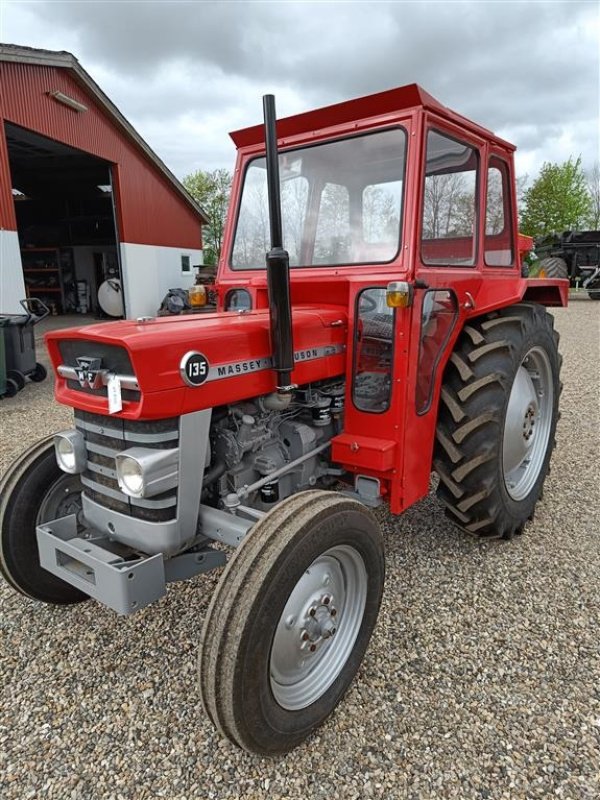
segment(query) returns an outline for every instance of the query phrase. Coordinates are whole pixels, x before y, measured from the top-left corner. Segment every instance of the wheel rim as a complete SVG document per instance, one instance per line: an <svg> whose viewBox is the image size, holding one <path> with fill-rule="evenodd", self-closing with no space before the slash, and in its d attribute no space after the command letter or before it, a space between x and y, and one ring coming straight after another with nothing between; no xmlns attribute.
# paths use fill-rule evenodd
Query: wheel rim
<svg viewBox="0 0 600 800"><path fill-rule="evenodd" d="M303 574L291 593L278 623L271 650L270 661L270 684L274 696L279 705L288 710L303 709L315 702L330 688L344 667L354 647L362 622L366 601L368 580L365 564L362 557L356 549L348 545L339 545L328 550L318 557Z"/></svg>
<svg viewBox="0 0 600 800"><path fill-rule="evenodd" d="M72 514L77 516L79 523L82 511L81 494L82 489L80 476L63 474L55 482L44 495L36 519L36 526Z"/></svg>
<svg viewBox="0 0 600 800"><path fill-rule="evenodd" d="M553 420L554 391L551 366L547 353L540 347L533 347L526 355L516 373L509 399L506 415L503 442L503 477L508 494L516 501L524 499L532 489L540 474L545 460Z"/></svg>

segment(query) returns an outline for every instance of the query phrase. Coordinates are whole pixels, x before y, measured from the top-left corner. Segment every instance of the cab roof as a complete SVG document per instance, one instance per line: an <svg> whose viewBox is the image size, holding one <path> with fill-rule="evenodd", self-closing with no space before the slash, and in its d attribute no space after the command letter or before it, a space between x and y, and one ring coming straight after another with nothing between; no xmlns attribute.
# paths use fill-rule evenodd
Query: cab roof
<svg viewBox="0 0 600 800"><path fill-rule="evenodd" d="M475 123L445 106L416 83L335 104L277 120L277 134L279 139L286 138L317 130L325 129L351 122L410 109L420 108L432 111L463 127L471 132L501 145L510 150L514 150L515 146L496 136L492 131ZM264 143L264 126L260 124L230 133L237 149Z"/></svg>

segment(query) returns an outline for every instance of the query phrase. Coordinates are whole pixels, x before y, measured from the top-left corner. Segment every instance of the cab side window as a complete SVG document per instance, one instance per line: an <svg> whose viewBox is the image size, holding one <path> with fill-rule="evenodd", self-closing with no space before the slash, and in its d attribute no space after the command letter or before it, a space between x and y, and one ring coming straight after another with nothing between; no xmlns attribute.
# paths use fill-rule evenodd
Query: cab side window
<svg viewBox="0 0 600 800"><path fill-rule="evenodd" d="M508 165L499 158L492 156L488 165L486 204L486 221L484 247L484 256L486 265L500 267L512 266L514 262L514 251Z"/></svg>
<svg viewBox="0 0 600 800"><path fill-rule="evenodd" d="M383 413L389 408L392 388L394 309L387 305L385 287L374 287L362 290L357 299L357 321L355 339L353 389L353 403L359 410L374 413Z"/></svg>
<svg viewBox="0 0 600 800"><path fill-rule="evenodd" d="M478 213L477 195L479 168L479 152L471 145L431 129L427 136L427 145L422 226L421 256L424 264L446 266L474 266L476 258Z"/></svg>

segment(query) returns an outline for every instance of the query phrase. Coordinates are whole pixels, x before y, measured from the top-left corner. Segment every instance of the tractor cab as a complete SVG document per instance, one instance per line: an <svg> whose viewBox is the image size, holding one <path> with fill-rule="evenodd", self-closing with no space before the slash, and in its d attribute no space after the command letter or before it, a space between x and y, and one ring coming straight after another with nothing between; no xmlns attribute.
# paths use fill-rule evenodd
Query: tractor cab
<svg viewBox="0 0 600 800"><path fill-rule="evenodd" d="M543 281L528 283L521 277L512 144L444 106L415 84L284 119L277 121L280 205L284 247L288 253L292 314L303 307L338 307L346 332L346 393L344 431L333 441L333 455L358 474L376 482L376 491L386 495L396 513L427 493L442 373L453 344L466 319L526 298L557 306L566 303L566 287ZM269 192L264 127L256 126L231 134L238 150L228 222L217 279L219 309L241 313L269 306L265 253L269 244Z"/></svg>

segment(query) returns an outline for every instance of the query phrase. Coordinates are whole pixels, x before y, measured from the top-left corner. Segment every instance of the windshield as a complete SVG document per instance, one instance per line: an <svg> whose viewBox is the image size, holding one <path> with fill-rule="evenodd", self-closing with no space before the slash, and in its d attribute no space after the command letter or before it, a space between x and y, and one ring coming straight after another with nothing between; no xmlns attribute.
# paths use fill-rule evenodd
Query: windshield
<svg viewBox="0 0 600 800"><path fill-rule="evenodd" d="M406 147L406 133L401 127L281 153L279 159L284 246L289 254L291 267L390 262L399 251ZM231 261L233 269L256 269L265 267L265 254L270 247L266 168L265 157L252 160L246 171Z"/></svg>

